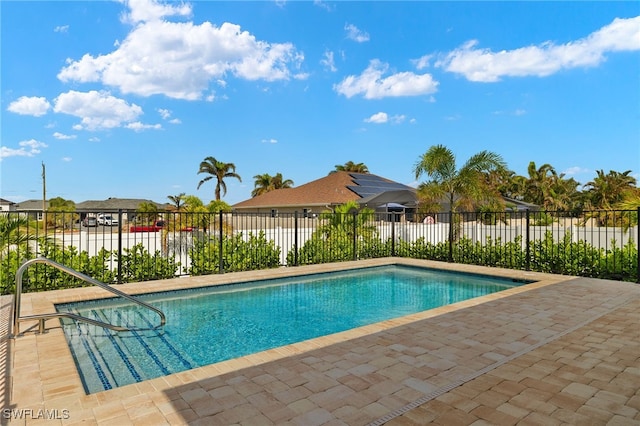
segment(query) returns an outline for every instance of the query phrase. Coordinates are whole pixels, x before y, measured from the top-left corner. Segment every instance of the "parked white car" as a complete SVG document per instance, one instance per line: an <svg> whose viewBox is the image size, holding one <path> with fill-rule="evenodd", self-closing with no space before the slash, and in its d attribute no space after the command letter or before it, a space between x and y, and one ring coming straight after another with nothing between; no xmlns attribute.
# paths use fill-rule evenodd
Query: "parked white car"
<svg viewBox="0 0 640 426"><path fill-rule="evenodd" d="M97 217L97 223L98 225L107 226L114 226L118 225L118 218L108 214L98 214Z"/></svg>

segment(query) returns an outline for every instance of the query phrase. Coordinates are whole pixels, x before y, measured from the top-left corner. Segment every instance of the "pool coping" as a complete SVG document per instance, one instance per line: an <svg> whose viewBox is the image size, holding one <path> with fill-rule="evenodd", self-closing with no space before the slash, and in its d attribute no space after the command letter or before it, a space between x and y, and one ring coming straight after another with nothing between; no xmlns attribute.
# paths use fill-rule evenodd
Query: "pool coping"
<svg viewBox="0 0 640 426"><path fill-rule="evenodd" d="M309 340L206 366L102 392L86 395L62 330L49 320L47 334L36 334L26 324L20 328L25 333L11 342L11 361L8 371L12 407L29 407L55 409L65 406L74 411L73 421L86 420L115 419L115 413L104 413L98 408L114 401L134 398L152 391L161 391L233 372L247 368L285 359L312 351L453 312L575 279L574 277L523 271L481 267L402 258L385 258L359 261L194 277L120 285L119 289L130 294L137 294L242 282L324 272L394 264L423 267L449 271L473 273L533 282L495 293L427 311ZM75 289L23 294L22 315L38 313L55 312L54 304L109 297L114 295L98 288ZM61 423L73 423L66 419L59 419ZM33 388L40 388L41 392L34 392ZM165 420L171 417L165 413Z"/></svg>

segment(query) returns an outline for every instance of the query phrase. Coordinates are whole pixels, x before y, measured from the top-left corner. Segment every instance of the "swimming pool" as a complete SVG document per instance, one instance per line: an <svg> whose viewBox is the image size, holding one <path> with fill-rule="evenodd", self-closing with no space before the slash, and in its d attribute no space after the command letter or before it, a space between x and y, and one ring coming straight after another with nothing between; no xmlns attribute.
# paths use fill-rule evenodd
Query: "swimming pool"
<svg viewBox="0 0 640 426"><path fill-rule="evenodd" d="M508 279L440 271L407 266L390 265L370 268L270 280L149 294L139 298L163 310L167 318L167 325L161 330L148 329L158 321L154 314L120 299L99 300L55 305L59 311L67 311L116 324L139 328L138 331L116 333L91 325L63 319L63 328L86 392L93 393L222 361L301 341L399 317L514 287L524 283Z"/></svg>

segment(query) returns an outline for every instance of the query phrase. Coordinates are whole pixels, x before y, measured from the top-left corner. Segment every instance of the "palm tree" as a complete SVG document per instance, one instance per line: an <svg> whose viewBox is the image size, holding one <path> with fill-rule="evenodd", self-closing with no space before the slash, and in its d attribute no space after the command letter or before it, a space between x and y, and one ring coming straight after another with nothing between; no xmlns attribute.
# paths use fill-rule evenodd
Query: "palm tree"
<svg viewBox="0 0 640 426"><path fill-rule="evenodd" d="M347 161L344 165L335 165L335 170L331 171L330 174L339 171L345 171L355 173L369 173L367 166L363 163L355 163L351 161Z"/></svg>
<svg viewBox="0 0 640 426"><path fill-rule="evenodd" d="M254 189L251 194L253 198L254 197L277 189L290 188L293 186L294 182L289 179L284 180L282 174L278 173L274 176L272 176L267 173L263 174L254 176Z"/></svg>
<svg viewBox="0 0 640 426"><path fill-rule="evenodd" d="M597 209L610 209L616 204L620 203L624 198L627 192L634 189L636 184L636 179L630 175L631 169L621 173L612 170L605 174L603 170L597 170L597 175L594 180L587 183L585 187L591 206Z"/></svg>
<svg viewBox="0 0 640 426"><path fill-rule="evenodd" d="M551 165L546 163L537 168L535 162L531 161L528 166L528 172L529 178L527 182L525 194L525 201L533 203L548 208L552 201L551 194L551 189L558 175L556 171Z"/></svg>
<svg viewBox="0 0 640 426"><path fill-rule="evenodd" d="M184 200L185 194L184 192L173 196L171 195L167 197L171 202L171 209L176 211L180 211L184 206Z"/></svg>
<svg viewBox="0 0 640 426"><path fill-rule="evenodd" d="M227 190L224 178L235 177L242 183L241 177L235 172L236 166L232 163L226 163L218 161L214 157L208 156L200 164L198 174L203 173L210 174L200 181L197 187L198 190L201 185L215 177L218 180L215 188L215 200L221 200L221 190L223 195L226 195Z"/></svg>
<svg viewBox="0 0 640 426"><path fill-rule="evenodd" d="M637 210L640 206L640 188L635 188L625 191L621 201L617 203L614 207L617 209L626 210Z"/></svg>
<svg viewBox="0 0 640 426"><path fill-rule="evenodd" d="M529 163L528 170L529 177L526 181L524 196L525 201L533 203L542 206L546 210L575 210L579 205L580 194L578 190L579 183L575 179L571 178L566 179L564 173L558 174L550 164L544 164L539 167L533 161Z"/></svg>
<svg viewBox="0 0 640 426"><path fill-rule="evenodd" d="M500 155L485 150L470 157L460 169L456 169L455 157L452 151L442 145L436 145L429 148L419 159L415 165L414 170L416 179L419 179L421 175L426 174L431 180L419 186L418 193L422 203L430 204L434 209L444 199L448 200L452 213L460 207L471 209L474 203L481 200L494 201L499 197L487 189L485 173L506 168L506 164Z"/></svg>
<svg viewBox="0 0 640 426"><path fill-rule="evenodd" d="M376 228L369 224L374 214L374 210L370 208L366 207L361 208L357 202L352 200L340 205L336 206L333 211L329 210L322 213L319 218L325 223L318 228L318 232L323 235L328 239L332 237L350 240L354 235L353 233L355 228L356 235L363 236L370 236L374 232Z"/></svg>
<svg viewBox="0 0 640 426"><path fill-rule="evenodd" d="M15 215L2 214L0 217L0 260L10 251L20 249L27 258L30 254L32 248L29 244L37 240L36 235L35 226L28 218Z"/></svg>

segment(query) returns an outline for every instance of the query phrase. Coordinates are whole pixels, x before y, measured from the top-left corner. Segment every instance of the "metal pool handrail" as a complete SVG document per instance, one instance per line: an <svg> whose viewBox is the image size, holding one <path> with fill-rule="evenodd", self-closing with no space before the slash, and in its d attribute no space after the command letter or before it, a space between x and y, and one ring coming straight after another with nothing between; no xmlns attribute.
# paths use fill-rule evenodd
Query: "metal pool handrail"
<svg viewBox="0 0 640 426"><path fill-rule="evenodd" d="M20 317L20 307L22 288L23 275L25 270L30 266L34 264L41 263L49 265L69 274L86 282L97 286L118 296L128 299L134 303L147 308L157 313L160 317L160 325L155 328L165 326L166 320L165 314L159 309L134 297L95 279L61 264L44 257L40 257L26 261L22 264L16 272L15 281L15 294L13 308L13 325L11 338L19 336L19 324L21 320L39 320L39 332L44 332L44 324L46 319L60 317L65 317L85 322L117 331L128 331L128 328L107 323L67 312L62 312L32 315Z"/></svg>

